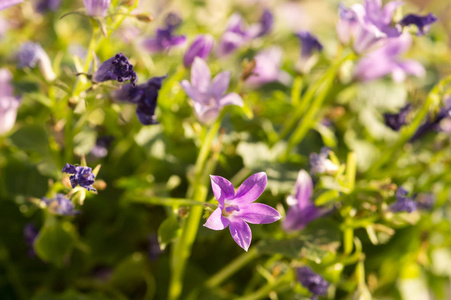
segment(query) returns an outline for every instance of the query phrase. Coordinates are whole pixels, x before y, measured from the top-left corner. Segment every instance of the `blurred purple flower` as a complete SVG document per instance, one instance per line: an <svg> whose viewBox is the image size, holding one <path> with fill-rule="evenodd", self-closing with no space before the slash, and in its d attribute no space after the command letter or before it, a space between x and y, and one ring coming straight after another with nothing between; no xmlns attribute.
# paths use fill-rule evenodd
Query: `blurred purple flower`
<svg viewBox="0 0 451 300"><path fill-rule="evenodd" d="M438 112L435 116L429 115L426 120L417 130L410 140L410 142L413 142L419 139L419 138L432 131L441 131L442 129L441 125L446 119L449 120L451 116L451 97L446 99L444 105Z"/></svg>
<svg viewBox="0 0 451 300"><path fill-rule="evenodd" d="M236 93L231 93L224 95L229 85L230 79L230 72L225 71L217 74L213 80L211 80L211 73L205 61L198 57L196 57L191 69L191 83L185 79L181 83L182 87L188 95L194 102L194 109L200 122L208 124L216 120L222 108L227 105L234 105L243 106L243 99Z"/></svg>
<svg viewBox="0 0 451 300"><path fill-rule="evenodd" d="M105 17L107 13L111 0L83 0L84 5L88 15L94 17Z"/></svg>
<svg viewBox="0 0 451 300"><path fill-rule="evenodd" d="M156 261L160 255L163 251L161 250L160 245L158 241L158 235L153 233L154 234L150 234L148 238L149 242L148 251L148 256L151 261Z"/></svg>
<svg viewBox="0 0 451 300"><path fill-rule="evenodd" d="M117 91L114 95L115 98L119 100L137 104L136 112L139 120L143 125L149 125L158 124L155 115L155 111L157 104L158 95L162 85L162 81L168 76L163 76L161 77L153 77L147 82L136 87L134 87L128 84L124 85L121 90Z"/></svg>
<svg viewBox="0 0 451 300"><path fill-rule="evenodd" d="M53 70L51 62L47 54L39 44L31 42L27 42L22 44L17 54L18 66L20 68L26 68L24 67L35 68L37 64L41 73L47 81L51 81L55 80L56 76Z"/></svg>
<svg viewBox="0 0 451 300"><path fill-rule="evenodd" d="M326 295L329 286L329 282L327 282L321 275L316 273L309 267L305 266L305 267L296 268L296 275L299 282L313 294L312 300L317 299L319 295Z"/></svg>
<svg viewBox="0 0 451 300"><path fill-rule="evenodd" d="M180 26L182 22L182 20L179 15L173 12L172 12L168 14L165 19L165 23L167 28L173 30Z"/></svg>
<svg viewBox="0 0 451 300"><path fill-rule="evenodd" d="M15 123L17 114L17 111L20 104L20 98L14 96L13 90L13 86L11 85L12 75L7 68L2 68L0 71L0 135L1 135L11 130Z"/></svg>
<svg viewBox="0 0 451 300"><path fill-rule="evenodd" d="M111 143L114 139L114 137L112 136L100 136L98 137L97 137L95 146L92 148L90 154L97 158L101 158L106 157L108 153L108 149L107 149Z"/></svg>
<svg viewBox="0 0 451 300"><path fill-rule="evenodd" d="M157 29L155 37L145 39L143 43L143 47L147 50L151 52L157 52L166 51L173 47L180 46L185 43L186 37L182 35L174 35L174 32L179 25L181 24L181 20L177 14L169 13L165 20L165 27Z"/></svg>
<svg viewBox="0 0 451 300"><path fill-rule="evenodd" d="M267 205L259 203L253 203L263 192L266 186L267 180L266 173L261 172L253 175L245 180L236 192L232 184L226 179L222 177L210 175L212 188L214 194L219 204L218 208L211 214L204 226L213 230L224 230L228 225L232 237L238 245L246 251L248 251L252 237L251 229L246 222L253 224L266 224L278 221L281 217L277 210Z"/></svg>
<svg viewBox="0 0 451 300"><path fill-rule="evenodd" d="M51 213L59 215L74 215L79 213L79 211L74 209L74 206L71 200L69 199L63 194L58 193L54 198L50 199L49 199L45 197L41 200L44 202Z"/></svg>
<svg viewBox="0 0 451 300"><path fill-rule="evenodd" d="M71 174L70 179L69 177L71 184L72 188L74 188L78 185L82 187L87 189L89 191L95 191L97 190L92 187L92 185L95 181L95 176L92 172L92 170L90 167L76 166L66 163L62 170L63 173Z"/></svg>
<svg viewBox="0 0 451 300"><path fill-rule="evenodd" d="M427 193L419 193L415 198L416 202L417 200L417 205L419 209L428 210L432 209L436 201L435 197L433 194Z"/></svg>
<svg viewBox="0 0 451 300"><path fill-rule="evenodd" d="M322 45L315 36L314 36L309 32L303 31L301 31L296 34L301 43L301 57L305 59L309 58L312 55L315 50L319 52L322 51L323 47Z"/></svg>
<svg viewBox="0 0 451 300"><path fill-rule="evenodd" d="M190 67L194 61L195 57L199 57L205 60L209 55L213 47L214 39L211 35L207 34L205 35L198 35L190 46L186 52L184 56L184 64L186 68Z"/></svg>
<svg viewBox="0 0 451 300"><path fill-rule="evenodd" d="M35 7L36 11L42 14L46 13L48 11L56 11L60 6L60 0L38 0L35 5Z"/></svg>
<svg viewBox="0 0 451 300"><path fill-rule="evenodd" d="M273 47L267 49L260 52L256 55L254 59L256 64L251 76L246 79L246 85L255 87L263 85L270 82L278 81L283 84L288 85L291 81L291 76L285 71L281 70L282 58L283 53L280 47L273 46Z"/></svg>
<svg viewBox="0 0 451 300"><path fill-rule="evenodd" d="M411 105L407 104L397 113L393 114L389 113L384 113L384 117L385 123L388 127L395 131L400 131L401 127L407 124L406 120L408 115L411 110Z"/></svg>
<svg viewBox="0 0 451 300"><path fill-rule="evenodd" d="M410 14L406 16L400 21L400 25L404 26L415 25L418 29L418 34L416 35L422 35L426 34L429 29L430 25L436 22L437 18L433 13L429 13L429 14L425 16L421 16L413 14Z"/></svg>
<svg viewBox="0 0 451 300"><path fill-rule="evenodd" d="M346 45L350 43L352 38L355 34L359 24L356 12L351 9L347 9L341 2L339 8L339 19L336 28L338 37L341 43Z"/></svg>
<svg viewBox="0 0 451 300"><path fill-rule="evenodd" d="M360 60L356 66L355 75L356 78L362 81L369 81L391 74L394 81L397 82L402 82L405 78L407 74L421 77L425 75L425 71L422 65L417 61L409 59L402 60L398 57L409 50L412 42L412 37L407 33L406 33L396 38L388 39L384 45L377 49L371 52Z"/></svg>
<svg viewBox="0 0 451 300"><path fill-rule="evenodd" d="M29 247L28 254L29 257L34 257L36 254L34 248L34 242L37 237L39 233L39 232L35 226L31 223L27 223L23 231L24 239L27 246Z"/></svg>
<svg viewBox="0 0 451 300"><path fill-rule="evenodd" d="M93 76L94 81L98 82L102 82L111 80L115 80L121 83L125 81L130 80L132 86L134 87L138 79L136 73L133 69L133 65L129 62L128 58L121 53L119 53L102 63L98 69Z"/></svg>
<svg viewBox="0 0 451 300"><path fill-rule="evenodd" d="M23 0L0 0L0 11L5 9L9 7L23 2Z"/></svg>
<svg viewBox="0 0 451 300"><path fill-rule="evenodd" d="M311 200L313 189L313 183L311 177L305 170L301 170L298 175L294 190L294 196L290 195L287 199L287 202L290 207L283 223L283 227L285 231L301 230L309 223L321 216L324 212L314 204Z"/></svg>
<svg viewBox="0 0 451 300"><path fill-rule="evenodd" d="M408 193L404 188L400 187L399 186L396 192L396 197L397 201L393 204L390 206L391 211L396 212L409 212L409 213L414 211L417 210L417 203L412 198L408 197L407 198Z"/></svg>
<svg viewBox="0 0 451 300"><path fill-rule="evenodd" d="M317 174L333 174L340 168L329 159L328 158L330 151L329 147L324 147L320 150L322 151L319 154L315 153L311 153L310 156L310 171L312 175Z"/></svg>
<svg viewBox="0 0 451 300"><path fill-rule="evenodd" d="M263 13L258 24L260 28L258 33L257 36L258 37L264 36L265 35L269 33L272 29L274 21L274 19L273 15L269 9L266 9Z"/></svg>

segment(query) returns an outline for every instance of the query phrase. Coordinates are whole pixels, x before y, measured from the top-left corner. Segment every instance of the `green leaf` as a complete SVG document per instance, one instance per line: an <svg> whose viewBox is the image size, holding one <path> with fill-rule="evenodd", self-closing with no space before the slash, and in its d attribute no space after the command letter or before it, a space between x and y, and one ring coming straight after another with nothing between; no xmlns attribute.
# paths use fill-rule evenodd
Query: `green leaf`
<svg viewBox="0 0 451 300"><path fill-rule="evenodd" d="M160 226L158 230L158 242L159 240L161 250L164 250L168 244L174 240L178 235L179 234L180 226L177 219L177 216L174 215L166 219Z"/></svg>
<svg viewBox="0 0 451 300"><path fill-rule="evenodd" d="M47 132L43 126L35 124L30 124L22 127L18 129L15 133L11 135L10 139L17 147L25 151L30 151L37 152L43 155L47 155L49 153L48 138Z"/></svg>

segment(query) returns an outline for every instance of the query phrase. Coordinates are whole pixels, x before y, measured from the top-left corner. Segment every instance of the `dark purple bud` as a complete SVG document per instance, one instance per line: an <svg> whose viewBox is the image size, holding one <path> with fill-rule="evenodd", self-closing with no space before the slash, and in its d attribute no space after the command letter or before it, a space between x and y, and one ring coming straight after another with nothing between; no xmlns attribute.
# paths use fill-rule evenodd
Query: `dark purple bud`
<svg viewBox="0 0 451 300"><path fill-rule="evenodd" d="M190 67L194 61L195 57L199 57L205 60L209 55L213 47L214 42L214 38L211 35L207 34L205 35L200 35L195 39L186 52L184 56L184 64L186 68Z"/></svg>
<svg viewBox="0 0 451 300"><path fill-rule="evenodd" d="M424 35L428 30L431 24L435 23L437 21L437 17L432 13L429 13L429 14L425 16L421 16L413 14L410 14L406 16L400 21L400 25L404 26L415 25L418 29L418 35Z"/></svg>
<svg viewBox="0 0 451 300"><path fill-rule="evenodd" d="M308 58L312 55L314 50L316 50L320 52L323 48L322 44L318 41L318 39L309 32L304 31L300 31L296 35L301 42L301 56L304 58Z"/></svg>
<svg viewBox="0 0 451 300"><path fill-rule="evenodd" d="M38 13L43 14L49 11L56 11L60 6L60 0L38 0L36 3L35 8Z"/></svg>
<svg viewBox="0 0 451 300"><path fill-rule="evenodd" d="M261 25L260 31L257 36L260 37L265 35L269 33L271 30L273 26L274 20L273 15L270 10L266 9L262 15L260 19L260 27Z"/></svg>
<svg viewBox="0 0 451 300"><path fill-rule="evenodd" d="M129 62L128 58L121 53L120 53L102 63L97 71L94 75L94 81L98 82L102 82L110 80L115 80L121 83L125 81L130 80L132 87L136 86L137 78L137 74L133 69L133 65Z"/></svg>
<svg viewBox="0 0 451 300"><path fill-rule="evenodd" d="M29 247L28 256L33 257L36 255L34 249L34 242L39 232L35 226L31 223L27 223L25 227L24 226L24 231L23 231L25 242Z"/></svg>
<svg viewBox="0 0 451 300"><path fill-rule="evenodd" d="M296 269L296 275L299 282L312 293L316 297L320 295L325 295L327 292L330 283L326 281L321 275L316 273L309 267L301 267Z"/></svg>
<svg viewBox="0 0 451 300"><path fill-rule="evenodd" d="M395 114L386 113L382 116L384 116L385 124L393 130L398 132L401 128L401 127L407 124L406 120L409 113L411 109L411 105L407 104L406 106L402 108L399 112Z"/></svg>
<svg viewBox="0 0 451 300"><path fill-rule="evenodd" d="M67 198L64 194L57 194L55 198L49 199L44 197L42 200L46 205L50 212L51 212L58 215L74 215L79 213L79 211L74 209L74 205L71 200Z"/></svg>
<svg viewBox="0 0 451 300"><path fill-rule="evenodd" d="M82 187L87 189L89 191L97 191L91 186L95 181L95 176L92 172L92 170L90 167L86 167L78 166L76 167L70 164L66 164L64 168L63 166L62 172L65 173L72 174L69 179L70 179L71 184L72 188L74 188L78 185Z"/></svg>
<svg viewBox="0 0 451 300"><path fill-rule="evenodd" d="M391 211L396 212L409 212L409 213L414 211L417 210L417 204L412 198L408 197L407 198L408 193L404 188L400 187L399 186L396 192L396 197L397 201L393 204L391 206Z"/></svg>

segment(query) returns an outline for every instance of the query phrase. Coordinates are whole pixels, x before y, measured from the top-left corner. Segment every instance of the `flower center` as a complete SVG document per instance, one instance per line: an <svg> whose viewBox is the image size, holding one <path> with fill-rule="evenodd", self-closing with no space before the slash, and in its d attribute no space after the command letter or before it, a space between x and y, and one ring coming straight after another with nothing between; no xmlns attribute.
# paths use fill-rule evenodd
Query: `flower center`
<svg viewBox="0 0 451 300"><path fill-rule="evenodd" d="M240 211L239 207L235 205L227 205L227 203L222 211L222 215L225 217L228 217L233 214L234 211Z"/></svg>

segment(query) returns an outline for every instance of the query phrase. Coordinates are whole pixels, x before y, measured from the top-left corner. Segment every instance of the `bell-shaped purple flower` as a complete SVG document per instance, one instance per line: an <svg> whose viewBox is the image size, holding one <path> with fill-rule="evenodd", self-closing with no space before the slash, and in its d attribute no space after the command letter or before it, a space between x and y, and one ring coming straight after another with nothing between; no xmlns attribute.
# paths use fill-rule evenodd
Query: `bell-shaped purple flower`
<svg viewBox="0 0 451 300"><path fill-rule="evenodd" d="M283 227L285 231L301 230L309 223L321 216L324 212L311 201L313 189L313 183L311 177L305 170L301 170L298 175L294 190L294 194L287 197L287 202L290 207L283 223Z"/></svg>
<svg viewBox="0 0 451 300"><path fill-rule="evenodd" d="M145 39L143 42L143 47L148 51L153 52L151 53L166 51L174 47L180 46L184 44L186 40L186 37L182 35L175 35L174 32L181 23L181 19L175 13L170 13L165 20L165 27L157 29L155 37Z"/></svg>
<svg viewBox="0 0 451 300"><path fill-rule="evenodd" d="M1 11L9 7L23 2L23 0L0 0L0 11Z"/></svg>
<svg viewBox="0 0 451 300"><path fill-rule="evenodd" d="M111 0L82 0L88 15L94 17L105 17L107 13Z"/></svg>
<svg viewBox="0 0 451 300"><path fill-rule="evenodd" d="M326 294L330 283L326 281L321 275L316 273L309 267L305 266L305 267L296 268L296 275L299 282L313 294L312 299L318 299L318 296Z"/></svg>
<svg viewBox="0 0 451 300"><path fill-rule="evenodd" d="M224 177L210 175L213 192L219 204L217 209L211 214L204 226L213 230L222 230L228 227L233 238L238 245L246 251L248 251L252 237L251 229L247 223L256 224L266 224L278 221L281 217L278 211L267 205L259 203L253 203L263 192L266 186L267 180L266 173L262 172L253 175L245 180L236 192L232 184Z"/></svg>
<svg viewBox="0 0 451 300"><path fill-rule="evenodd" d="M69 177L71 184L72 188L74 188L78 185L82 187L87 189L89 191L95 191L97 190L92 187L92 183L93 185L95 181L95 176L92 172L92 170L90 167L76 166L66 163L62 170L63 173L71 174L70 179Z"/></svg>
<svg viewBox="0 0 451 300"><path fill-rule="evenodd" d="M63 194L58 193L54 198L50 199L44 197L42 200L50 212L54 214L61 215L74 215L79 213L79 211L74 209L74 205L70 199L69 199Z"/></svg>
<svg viewBox="0 0 451 300"><path fill-rule="evenodd" d="M53 70L51 62L47 54L39 44L31 42L27 42L22 44L17 55L18 65L19 68L26 68L24 67L34 68L38 66L41 73L47 81L51 81L55 80L56 76Z"/></svg>
<svg viewBox="0 0 451 300"><path fill-rule="evenodd" d="M216 75L212 81L210 71L205 61L198 57L196 57L191 69L191 83L185 79L181 83L182 87L188 95L194 102L194 109L199 120L200 121L205 124L209 124L216 120L222 108L227 105L234 105L243 106L243 99L236 93L224 94L229 86L230 78L230 72L222 72Z"/></svg>
<svg viewBox="0 0 451 300"><path fill-rule="evenodd" d="M409 213L414 211L418 208L416 203L413 198L407 197L408 193L404 188L400 187L399 186L396 192L396 197L397 201L393 204L390 207L393 212L409 212Z"/></svg>
<svg viewBox="0 0 451 300"><path fill-rule="evenodd" d="M102 63L97 71L93 76L94 81L98 82L102 82L111 80L115 80L121 83L125 81L130 80L132 86L135 86L138 79L136 73L133 69L133 65L129 61L127 57L121 53L119 53Z"/></svg>
<svg viewBox="0 0 451 300"><path fill-rule="evenodd" d="M38 0L35 5L35 7L36 11L42 14L43 14L49 11L55 11L59 8L61 3L60 0Z"/></svg>
<svg viewBox="0 0 451 300"><path fill-rule="evenodd" d="M393 114L389 113L386 113L382 116L384 116L385 124L390 128L395 131L399 131L403 126L407 124L407 117L409 113L411 110L411 105L407 104L397 113Z"/></svg>
<svg viewBox="0 0 451 300"><path fill-rule="evenodd" d="M25 227L24 228L23 233L25 242L29 248L28 252L28 256L33 258L36 254L34 248L34 242L38 236L39 232L35 226L31 223L27 223Z"/></svg>
<svg viewBox="0 0 451 300"><path fill-rule="evenodd" d="M417 35L422 35L426 34L429 29L431 24L435 23L437 21L437 17L432 13L429 13L429 14L425 16L421 16L413 14L410 14L406 16L401 20L399 24L403 26L415 25L418 29L418 31Z"/></svg>
<svg viewBox="0 0 451 300"><path fill-rule="evenodd" d="M184 56L184 64L186 68L190 67L194 61L195 57L199 57L205 60L209 55L213 47L214 39L211 35L207 34L205 35L201 35L197 36L186 52Z"/></svg>
<svg viewBox="0 0 451 300"><path fill-rule="evenodd" d="M310 171L312 175L317 174L335 174L338 170L339 166L335 164L328 158L330 151L331 150L327 147L323 147L320 152L319 154L315 153L311 153L310 156Z"/></svg>
<svg viewBox="0 0 451 300"><path fill-rule="evenodd" d="M261 17L258 26L259 24L260 29L257 35L257 37L260 37L265 35L269 33L272 29L274 21L274 19L273 15L269 9L266 9L263 13Z"/></svg>
<svg viewBox="0 0 451 300"><path fill-rule="evenodd" d="M312 55L315 50L319 52L323 49L323 48L322 44L318 41L318 39L309 32L303 31L301 31L296 34L301 43L301 57L304 58L308 58Z"/></svg>
<svg viewBox="0 0 451 300"><path fill-rule="evenodd" d="M14 96L13 86L11 85L12 75L7 69L3 68L0 71L0 135L1 135L11 130L15 123L18 108L20 104L20 99Z"/></svg>
<svg viewBox="0 0 451 300"><path fill-rule="evenodd" d="M397 82L402 82L405 78L407 74L421 77L425 75L425 71L422 65L417 61L409 59L402 59L398 57L410 49L412 42L412 37L407 33L406 33L396 38L391 38L387 40L383 46L371 52L360 60L356 66L355 75L356 78L362 81L369 81L391 74L394 81Z"/></svg>

